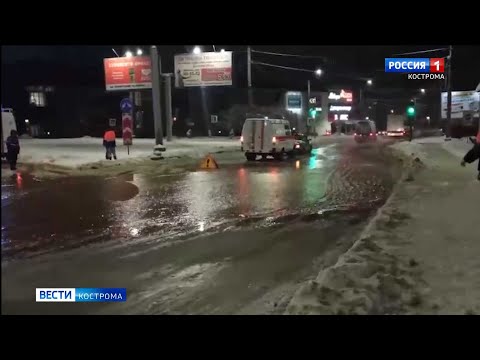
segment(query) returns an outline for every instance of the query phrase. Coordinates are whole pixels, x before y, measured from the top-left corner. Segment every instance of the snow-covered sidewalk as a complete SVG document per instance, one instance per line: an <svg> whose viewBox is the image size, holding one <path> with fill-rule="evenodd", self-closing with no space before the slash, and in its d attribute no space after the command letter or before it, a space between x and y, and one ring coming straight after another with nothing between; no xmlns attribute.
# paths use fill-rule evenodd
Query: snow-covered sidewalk
<svg viewBox="0 0 480 360"><path fill-rule="evenodd" d="M84 138L61 139L20 139L21 149L21 153L19 159L19 163L45 163L69 167L76 167L104 160L105 152L103 147L101 138L83 137ZM183 138L175 139L171 142L164 141L166 150L163 154L164 157L177 157L181 156L200 157L205 155L210 152L231 151L240 150L240 143L238 138L231 139L218 137L212 138L195 138L189 139ZM153 148L155 144L154 139L142 139L133 139L133 144L129 149L129 154L127 154L127 147L123 145L121 139L117 141L117 154L119 161L129 160L139 158L147 158L153 154Z"/></svg>
<svg viewBox="0 0 480 360"><path fill-rule="evenodd" d="M391 197L370 223L360 238L348 252L343 255L335 265L322 271L315 280L303 285L290 302L287 313L292 314L480 314L480 264L478 260L480 251L480 238L477 233L480 219L480 183L476 178L476 163L464 168L460 166L461 157L473 145L465 140L454 140L447 142L442 139L429 138L399 143L393 146L408 157L406 171Z"/></svg>

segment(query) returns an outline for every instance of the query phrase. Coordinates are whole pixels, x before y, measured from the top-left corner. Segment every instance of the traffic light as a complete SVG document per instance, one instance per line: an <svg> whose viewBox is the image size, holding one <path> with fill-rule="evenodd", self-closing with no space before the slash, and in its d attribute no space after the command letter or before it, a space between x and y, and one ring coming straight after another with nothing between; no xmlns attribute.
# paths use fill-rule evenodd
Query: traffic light
<svg viewBox="0 0 480 360"><path fill-rule="evenodd" d="M410 102L406 110L407 124L408 122L409 130L409 141L412 141L413 137L413 129L415 118L415 113L416 111L415 106L415 102L413 101L411 102Z"/></svg>
<svg viewBox="0 0 480 360"><path fill-rule="evenodd" d="M316 108L310 108L309 111L309 117L311 118L315 118L316 116Z"/></svg>
<svg viewBox="0 0 480 360"><path fill-rule="evenodd" d="M407 117L412 118L414 118L415 114L415 105L412 101L408 106L406 111L407 115Z"/></svg>

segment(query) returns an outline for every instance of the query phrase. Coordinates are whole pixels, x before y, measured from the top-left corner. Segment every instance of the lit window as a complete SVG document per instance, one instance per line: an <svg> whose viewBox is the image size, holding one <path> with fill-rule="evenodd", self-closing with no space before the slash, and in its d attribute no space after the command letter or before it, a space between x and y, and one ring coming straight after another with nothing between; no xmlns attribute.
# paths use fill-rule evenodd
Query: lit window
<svg viewBox="0 0 480 360"><path fill-rule="evenodd" d="M38 107L46 107L45 94L44 92L31 92L30 94L30 98L29 103L34 105Z"/></svg>

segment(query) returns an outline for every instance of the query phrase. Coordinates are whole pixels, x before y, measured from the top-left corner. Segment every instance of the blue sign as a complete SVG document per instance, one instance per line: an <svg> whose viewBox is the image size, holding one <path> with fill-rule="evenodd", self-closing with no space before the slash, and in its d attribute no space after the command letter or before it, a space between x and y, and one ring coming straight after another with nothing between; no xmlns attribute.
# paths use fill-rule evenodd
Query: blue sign
<svg viewBox="0 0 480 360"><path fill-rule="evenodd" d="M287 108L290 109L301 109L302 107L302 99L301 94L288 94L287 92Z"/></svg>
<svg viewBox="0 0 480 360"><path fill-rule="evenodd" d="M132 103L130 99L129 98L125 98L121 100L120 104L120 108L123 114L124 113L128 113L132 111Z"/></svg>
<svg viewBox="0 0 480 360"><path fill-rule="evenodd" d="M430 73L430 58L385 58L385 72L404 73Z"/></svg>

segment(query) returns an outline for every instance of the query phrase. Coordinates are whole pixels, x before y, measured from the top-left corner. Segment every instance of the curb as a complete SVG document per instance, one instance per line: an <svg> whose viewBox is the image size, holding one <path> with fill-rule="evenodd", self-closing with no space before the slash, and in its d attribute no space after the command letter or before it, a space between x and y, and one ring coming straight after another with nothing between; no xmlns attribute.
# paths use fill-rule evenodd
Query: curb
<svg viewBox="0 0 480 360"><path fill-rule="evenodd" d="M376 290L389 275L382 267L386 264L377 264L370 260L372 255L380 256L390 268L400 269L401 267L393 263L397 260L373 241L372 236L382 220L388 216L387 210L395 200L403 182L410 176L415 165L415 160L400 150L390 147L394 157L403 161L401 174L386 202L378 210L362 231L358 238L347 251L340 256L335 264L320 271L315 280L308 281L298 289L290 300L284 313L286 315L328 315L351 314L367 314L382 313L382 295ZM416 294L407 294L410 298L414 298ZM349 303L341 302L347 298ZM397 290L394 283L391 287ZM362 286L355 286L360 282Z"/></svg>

